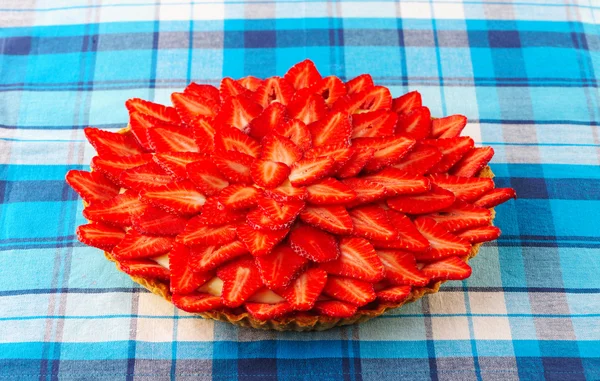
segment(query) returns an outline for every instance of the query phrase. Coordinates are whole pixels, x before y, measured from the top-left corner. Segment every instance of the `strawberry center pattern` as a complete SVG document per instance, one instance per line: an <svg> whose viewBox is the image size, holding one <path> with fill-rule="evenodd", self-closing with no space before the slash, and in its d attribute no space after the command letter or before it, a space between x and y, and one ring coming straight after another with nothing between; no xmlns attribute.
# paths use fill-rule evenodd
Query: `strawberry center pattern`
<svg viewBox="0 0 600 381"><path fill-rule="evenodd" d="M254 319L267 320L303 314L344 318L380 304L401 303L416 289L438 281L466 279L472 272L466 261L474 244L496 239L501 231L491 225L492 215L489 209L516 196L511 188L495 188L492 179L478 177L494 154L491 147L474 147L473 139L459 135L468 121L461 115L433 119L416 91L392 99L389 89L376 85L367 73L345 83L336 77L322 77L310 60L294 65L284 77L223 79L220 88L192 83L181 93L172 94L172 107L137 99L126 102L130 117L129 128L117 133L86 128L84 133L97 152L91 163L93 172L73 170L65 178L85 202L84 216L91 222L76 229L79 240L85 244L108 251L120 269L130 275L169 283L173 304L188 312L225 311L249 313Z"/></svg>

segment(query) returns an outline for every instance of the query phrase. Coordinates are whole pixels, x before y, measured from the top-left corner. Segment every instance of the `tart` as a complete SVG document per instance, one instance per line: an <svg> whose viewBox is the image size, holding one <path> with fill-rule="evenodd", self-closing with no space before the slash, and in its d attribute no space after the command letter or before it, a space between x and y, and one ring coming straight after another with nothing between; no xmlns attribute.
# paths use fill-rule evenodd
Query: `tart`
<svg viewBox="0 0 600 381"><path fill-rule="evenodd" d="M335 76L322 77L310 60L297 63L283 77L223 79L220 86L192 83L171 97L172 107L134 98L125 102L130 116L129 126L115 133L86 127L85 135L98 154L91 161L92 172L69 170L65 179L84 201L83 216L90 222L76 229L80 242L104 250L106 257L138 283L184 310L208 318L256 328L300 331L325 329L362 322L435 291L447 280L463 280L472 274L468 261L476 255L482 242L496 239L501 231L492 225L495 206L516 196L511 188L495 188L488 162L494 154L492 147L475 147L472 138L460 135L468 120L462 115L433 118L416 90L393 99L388 88L376 85L367 73L345 83Z"/></svg>

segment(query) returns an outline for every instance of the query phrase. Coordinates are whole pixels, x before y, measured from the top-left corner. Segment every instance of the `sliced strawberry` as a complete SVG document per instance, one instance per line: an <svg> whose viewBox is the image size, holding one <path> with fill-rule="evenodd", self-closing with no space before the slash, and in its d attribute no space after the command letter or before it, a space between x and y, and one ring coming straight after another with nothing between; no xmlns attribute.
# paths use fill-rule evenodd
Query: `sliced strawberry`
<svg viewBox="0 0 600 381"><path fill-rule="evenodd" d="M192 124L192 120L197 116L214 117L219 110L219 103L211 99L204 98L200 98L190 94L178 93L176 92L171 95L171 100L181 119L188 126Z"/></svg>
<svg viewBox="0 0 600 381"><path fill-rule="evenodd" d="M169 237L151 236L146 236L141 234L134 230L130 230L119 244L114 247L112 254L119 259L129 259L146 258L160 255L166 253L170 250L173 243L173 239Z"/></svg>
<svg viewBox="0 0 600 381"><path fill-rule="evenodd" d="M119 183L128 188L136 190L151 189L166 185L172 183L174 180L169 174L154 162L151 162L140 166L128 169L122 172L119 179Z"/></svg>
<svg viewBox="0 0 600 381"><path fill-rule="evenodd" d="M152 151L152 148L149 143L147 136L147 130L159 126L164 125L165 122L159 120L150 116L141 113L136 111L130 113L130 117L129 126L133 135L136 139L140 146L146 151Z"/></svg>
<svg viewBox="0 0 600 381"><path fill-rule="evenodd" d="M148 141L154 152L160 153L165 152L200 152L200 148L197 144L191 129L184 128L177 126L163 126L150 129L147 132Z"/></svg>
<svg viewBox="0 0 600 381"><path fill-rule="evenodd" d="M308 125L312 138L312 143L313 147L317 147L327 145L343 144L347 146L350 145L350 139L352 132L352 125L350 116L346 113L342 112L332 112L323 118Z"/></svg>
<svg viewBox="0 0 600 381"><path fill-rule="evenodd" d="M292 230L289 237L289 242L292 249L298 254L315 262L325 262L337 259L340 253L338 244L334 236L313 227L303 225L299 225Z"/></svg>
<svg viewBox="0 0 600 381"><path fill-rule="evenodd" d="M131 217L142 213L149 207L142 203L134 192L127 191L110 199L97 202L88 206L83 210L83 214L86 219L96 222L101 222L124 227L132 225Z"/></svg>
<svg viewBox="0 0 600 381"><path fill-rule="evenodd" d="M175 294L189 294L194 292L199 287L212 278L215 274L195 272L193 271L190 265L190 250L184 245L178 243L174 243L172 248L168 255L169 259L170 275L170 291Z"/></svg>
<svg viewBox="0 0 600 381"><path fill-rule="evenodd" d="M292 306L294 310L305 311L312 309L317 299L321 293L327 281L327 274L324 270L317 268L313 268L307 270L295 279L289 286L278 291L278 293L286 299Z"/></svg>
<svg viewBox="0 0 600 381"><path fill-rule="evenodd" d="M285 238L289 231L290 230L266 231L255 230L249 225L244 223L239 225L237 228L237 233L238 237L244 244L253 256L258 257L269 254L274 247Z"/></svg>
<svg viewBox="0 0 600 381"><path fill-rule="evenodd" d="M380 207L370 205L355 208L349 211L354 227L354 235L376 240L395 240L397 236L397 233L389 221L386 211Z"/></svg>
<svg viewBox="0 0 600 381"><path fill-rule="evenodd" d="M400 115L403 114L407 114L413 110L422 106L422 99L421 94L417 91L412 91L401 96L393 99L391 110Z"/></svg>
<svg viewBox="0 0 600 381"><path fill-rule="evenodd" d="M215 148L214 145L214 139L216 134L216 130L214 126L214 120L211 118L200 116L198 116L191 121L189 125L190 129L192 130L192 134L196 142L199 151L206 154L209 154L213 152Z"/></svg>
<svg viewBox="0 0 600 381"><path fill-rule="evenodd" d="M365 166L364 171L373 172L385 167L398 163L412 148L415 144L414 140L400 136L389 136L391 137L373 138L363 138L355 139L353 142L356 147L370 147L374 148L374 155Z"/></svg>
<svg viewBox="0 0 600 381"><path fill-rule="evenodd" d="M207 246L214 245L223 245L234 241L236 234L236 226L231 224L219 226L214 226L206 225L202 220L202 216L198 216L191 219L186 226L185 230L178 236L176 241L188 246L193 245L203 245Z"/></svg>
<svg viewBox="0 0 600 381"><path fill-rule="evenodd" d="M66 175L66 181L81 197L85 202L89 203L106 200L116 196L119 192L119 187L110 181L100 173L96 172L90 172L78 170L70 170Z"/></svg>
<svg viewBox="0 0 600 381"><path fill-rule="evenodd" d="M315 93L321 95L324 99L327 106L330 107L342 96L346 95L346 86L338 77L334 76L329 76L323 78L312 85L309 89L310 93Z"/></svg>
<svg viewBox="0 0 600 381"><path fill-rule="evenodd" d="M372 245L367 239L351 237L341 239L339 244L340 250L340 256L337 260L324 263L319 266L330 274L341 275L347 277L354 278L369 282L378 282L383 278L384 272L383 264L377 255Z"/></svg>
<svg viewBox="0 0 600 381"><path fill-rule="evenodd" d="M188 176L186 169L187 164L203 159L205 155L194 152L167 152L155 154L152 160L177 180L186 180Z"/></svg>
<svg viewBox="0 0 600 381"><path fill-rule="evenodd" d="M431 130L431 117L430 110L426 107L418 107L407 113L399 116L396 127L396 134L419 140L428 138Z"/></svg>
<svg viewBox="0 0 600 381"><path fill-rule="evenodd" d="M462 280L467 278L471 275L472 271L471 267L463 260L456 256L452 257L446 258L424 266L421 270L423 274L431 278L432 281L449 280Z"/></svg>
<svg viewBox="0 0 600 381"><path fill-rule="evenodd" d="M296 64L288 70L284 77L284 79L288 82L297 90L302 89L308 87L312 85L321 79L321 75L316 68L313 62L307 59L303 61Z"/></svg>
<svg viewBox="0 0 600 381"><path fill-rule="evenodd" d="M442 160L442 152L437 148L433 146L421 144L416 144L413 149L409 152L397 163L393 167L411 174L423 175Z"/></svg>
<svg viewBox="0 0 600 381"><path fill-rule="evenodd" d="M170 279L170 271L152 260L146 259L128 259L117 262L117 267L122 271L132 276L141 277L147 279L157 279L167 281Z"/></svg>
<svg viewBox="0 0 600 381"><path fill-rule="evenodd" d="M96 128L88 127L83 129L87 139L101 157L114 155L119 156L130 156L140 154L144 152L143 148L138 143L135 137L131 133L127 134L116 133L100 130Z"/></svg>
<svg viewBox="0 0 600 381"><path fill-rule="evenodd" d="M303 152L307 150L311 147L312 143L312 138L309 130L303 122L299 120L295 119L290 119L280 123L273 128L273 132L289 139Z"/></svg>
<svg viewBox="0 0 600 381"><path fill-rule="evenodd" d="M223 189L219 196L219 202L227 208L235 210L248 208L254 206L258 201L260 194L259 190L251 186L245 186L241 184L234 184Z"/></svg>
<svg viewBox="0 0 600 381"><path fill-rule="evenodd" d="M377 292L377 298L385 302L394 303L399 303L407 299L411 295L412 287L410 286L397 286L382 290Z"/></svg>
<svg viewBox="0 0 600 381"><path fill-rule="evenodd" d="M423 275L417 267L415 256L411 253L399 250L378 250L377 254L384 266L385 278L394 285L411 285L417 287L426 286L429 282L429 278Z"/></svg>
<svg viewBox="0 0 600 381"><path fill-rule="evenodd" d="M334 165L331 171L336 171L344 166L351 158L355 152L355 148L348 146L344 143L340 143L332 145L326 145L312 148L308 150L304 153L304 159L312 159L316 158L325 157L332 158L334 161Z"/></svg>
<svg viewBox="0 0 600 381"><path fill-rule="evenodd" d="M259 140L275 131L280 125L284 123L287 117L287 110L285 106L278 102L276 102L269 105L254 119L250 123L248 128L249 132L249 135L258 140ZM284 137L290 137L280 133Z"/></svg>
<svg viewBox="0 0 600 381"><path fill-rule="evenodd" d="M194 313L198 313L216 310L223 306L220 297L198 292L193 294L187 295L174 294L171 301L176 307L187 312Z"/></svg>
<svg viewBox="0 0 600 381"><path fill-rule="evenodd" d="M352 94L345 105L340 104L339 108L337 104L334 106L334 110L345 111L351 114L355 114L367 112L371 112L383 109L388 110L392 105L392 98L388 88L381 86L374 86L361 92ZM340 98L341 101L344 98Z"/></svg>
<svg viewBox="0 0 600 381"><path fill-rule="evenodd" d="M286 105L290 102L292 97L294 94L294 89L284 78L278 77L270 77L264 81L252 96L254 101L264 107L266 107L272 103L277 102Z"/></svg>
<svg viewBox="0 0 600 381"><path fill-rule="evenodd" d="M452 192L458 198L465 201L472 201L477 199L487 192L494 188L494 182L489 178L472 178L453 176L445 174L435 174L430 176L430 180L436 185Z"/></svg>
<svg viewBox="0 0 600 381"><path fill-rule="evenodd" d="M391 210L387 210L388 219L398 234L397 238L392 241L377 241L373 240L372 243L376 248L388 248L403 249L418 252L426 251L429 247L429 243L417 229L411 220L402 213Z"/></svg>
<svg viewBox="0 0 600 381"><path fill-rule="evenodd" d="M353 115L352 120L352 124L353 128L351 138L370 137L380 137L391 136L394 134L396 123L398 118L397 114L382 109L380 110Z"/></svg>
<svg viewBox="0 0 600 381"><path fill-rule="evenodd" d="M243 95L240 95L231 97L224 101L218 115L215 117L215 125L229 125L239 129L245 132L249 129L249 123L255 118L260 115L263 110L262 107L249 98Z"/></svg>
<svg viewBox="0 0 600 381"><path fill-rule="evenodd" d="M219 91L221 100L224 101L229 98L234 97L240 95L248 94L248 89L240 83L236 81L229 77L224 77L221 82Z"/></svg>
<svg viewBox="0 0 600 381"><path fill-rule="evenodd" d="M429 173L442 173L446 172L454 165L468 152L473 148L474 144L473 140L469 137L456 137L458 138L442 139L430 139L423 141L424 144L433 145L441 151L443 155L441 161L434 166L429 171Z"/></svg>
<svg viewBox="0 0 600 381"><path fill-rule="evenodd" d="M265 189L263 190L266 196L274 199L281 202L299 200L305 200L307 196L307 192L306 188L297 186L292 186L289 180L285 180L282 184L275 188L271 189Z"/></svg>
<svg viewBox="0 0 600 381"><path fill-rule="evenodd" d="M349 95L362 92L374 87L374 83L371 76L368 74L363 74L354 78L346 83L347 93Z"/></svg>
<svg viewBox="0 0 600 381"><path fill-rule="evenodd" d="M453 115L442 118L437 118L432 121L431 138L453 138L459 136L462 131L466 125L467 121L466 117L462 115Z"/></svg>
<svg viewBox="0 0 600 381"><path fill-rule="evenodd" d="M302 158L302 153L298 148L291 140L276 134L266 136L262 141L261 159L276 162L280 162L290 166Z"/></svg>
<svg viewBox="0 0 600 381"><path fill-rule="evenodd" d="M259 208L258 209L253 210L247 214L246 219L247 223L255 230L268 231L274 231L288 229L293 223L295 219L295 216L289 216L293 218L283 221L277 221L272 218Z"/></svg>
<svg viewBox="0 0 600 381"><path fill-rule="evenodd" d="M219 90L214 86L207 84L200 84L192 82L184 89L184 93L190 95L197 97L211 100L217 103L221 103Z"/></svg>
<svg viewBox="0 0 600 381"><path fill-rule="evenodd" d="M219 247L213 246L204 246L200 247L196 246L191 249L190 266L193 271L204 273L208 272L235 258L248 253L248 251L244 244L240 241L235 241Z"/></svg>
<svg viewBox="0 0 600 381"><path fill-rule="evenodd" d="M262 85L263 81L262 79L252 76L247 76L237 80L236 82L243 86L245 88L251 91L255 91Z"/></svg>
<svg viewBox="0 0 600 381"><path fill-rule="evenodd" d="M241 210L236 210L229 208L225 208L225 206L219 202L219 197L214 196L207 199L203 207L199 220L200 223L211 226L218 226L243 220L245 216L245 211Z"/></svg>
<svg viewBox="0 0 600 381"><path fill-rule="evenodd" d="M222 303L229 307L237 307L241 305L251 296L263 286L258 269L251 258L241 258L218 269L217 274L220 279L223 280L223 291L221 297Z"/></svg>
<svg viewBox="0 0 600 381"><path fill-rule="evenodd" d="M295 278L300 270L308 263L307 259L297 254L287 245L279 245L269 254L255 259L256 264L260 272L261 278L264 284L271 290L277 290L288 286Z"/></svg>
<svg viewBox="0 0 600 381"><path fill-rule="evenodd" d="M289 303L285 302L275 304L253 303L246 303L245 307L249 314L254 318L260 320L269 320L279 318L293 311L292 307Z"/></svg>
<svg viewBox="0 0 600 381"><path fill-rule="evenodd" d="M491 208L496 206L507 201L512 198L517 198L516 193L514 189L510 188L496 188L487 192L482 196L477 199L473 204L480 207Z"/></svg>
<svg viewBox="0 0 600 381"><path fill-rule="evenodd" d="M180 216L168 213L160 209L152 207L148 207L140 214L132 217L133 228L143 235L164 236L174 236L179 234L184 230L188 220Z"/></svg>
<svg viewBox="0 0 600 381"><path fill-rule="evenodd" d="M294 186L301 186L313 184L330 174L335 163L334 159L329 157L318 157L318 158L298 160L292 167L289 177L290 182Z"/></svg>
<svg viewBox="0 0 600 381"><path fill-rule="evenodd" d="M100 172L113 182L118 184L120 176L124 170L146 164L152 161L152 154L141 154L126 157L112 156L101 157L97 156L93 157L91 163L91 168Z"/></svg>
<svg viewBox="0 0 600 381"><path fill-rule="evenodd" d="M215 134L215 149L218 151L236 151L253 157L257 157L261 148L257 141L256 141L246 134L236 128L224 126Z"/></svg>
<svg viewBox="0 0 600 381"><path fill-rule="evenodd" d="M140 196L143 201L151 204L168 212L185 216L190 216L199 213L202 209L202 207L206 201L206 196L198 191L194 186L192 182L188 180L176 182L146 190L140 192Z"/></svg>
<svg viewBox="0 0 600 381"><path fill-rule="evenodd" d="M356 176L367 164L373 157L375 149L371 147L362 146L364 147L354 147L354 153L351 157L337 172L337 176L340 178L348 178Z"/></svg>
<svg viewBox="0 0 600 381"><path fill-rule="evenodd" d="M186 165L186 171L189 178L202 193L208 196L211 196L219 192L230 184L229 183L210 159L203 159Z"/></svg>
<svg viewBox="0 0 600 381"><path fill-rule="evenodd" d="M181 121L176 111L173 107L166 106L137 98L127 99L125 104L130 114L134 112L138 112L157 119L164 122L176 125L180 124Z"/></svg>
<svg viewBox="0 0 600 381"><path fill-rule="evenodd" d="M352 204L353 205L357 205L369 203L381 199L385 197L386 189L383 185L363 179L357 178L349 178L341 181L350 188L356 193L356 198Z"/></svg>
<svg viewBox="0 0 600 381"><path fill-rule="evenodd" d="M465 229L487 225L491 222L492 218L490 210L460 201L456 201L453 205L438 212L427 216L431 218L450 232L460 231Z"/></svg>
<svg viewBox="0 0 600 381"><path fill-rule="evenodd" d="M483 226L464 231L458 234L458 237L473 244L495 240L499 237L501 233L500 229L494 226Z"/></svg>
<svg viewBox="0 0 600 381"><path fill-rule="evenodd" d="M429 261L456 255L467 255L471 249L471 245L467 242L450 233L431 218L420 217L413 222L419 231L430 243L430 247L424 252L415 254L417 261Z"/></svg>
<svg viewBox="0 0 600 381"><path fill-rule="evenodd" d="M430 181L426 177L408 174L398 169L389 167L375 174L364 177L363 179L368 181L383 185L385 189L386 195L392 196L395 195L424 193L430 189Z"/></svg>
<svg viewBox="0 0 600 381"><path fill-rule="evenodd" d="M387 205L391 208L400 212L411 214L425 214L441 210L449 207L455 202L455 197L453 193L442 188L436 187L435 185L427 192L415 195L408 195L392 198L387 200Z"/></svg>
<svg viewBox="0 0 600 381"><path fill-rule="evenodd" d="M492 147L483 147L479 148L473 148L463 156L461 160L454 165L450 171L451 175L466 177L472 177L477 175L488 163L494 155L494 151Z"/></svg>
<svg viewBox="0 0 600 381"><path fill-rule="evenodd" d="M314 307L314 311L321 315L337 318L349 318L355 315L357 311L358 307L352 304L340 301L334 300L329 301L320 301L315 303Z"/></svg>
<svg viewBox="0 0 600 381"><path fill-rule="evenodd" d="M125 235L125 233L122 229L99 223L91 223L89 224L81 225L77 228L76 233L79 240L84 244L108 251L112 250L117 244L121 242Z"/></svg>
<svg viewBox="0 0 600 381"><path fill-rule="evenodd" d="M359 307L367 304L376 299L376 295L372 283L367 282L356 279L333 276L329 275L323 291L324 294L336 299L355 305Z"/></svg>
<svg viewBox="0 0 600 381"><path fill-rule="evenodd" d="M351 234L353 230L353 224L348 212L344 206L335 205L331 206L308 206L303 209L298 217L305 223L334 234L344 235Z"/></svg>
<svg viewBox="0 0 600 381"><path fill-rule="evenodd" d="M257 185L267 188L274 188L286 181L290 173L290 168L285 164L281 162L276 162L268 160L255 160L252 165L251 170L251 177Z"/></svg>
<svg viewBox="0 0 600 381"><path fill-rule="evenodd" d="M231 151L215 153L212 157L213 162L218 169L227 179L233 183L239 183L250 184L252 183L251 168L253 161L253 157L239 152Z"/></svg>
<svg viewBox="0 0 600 381"><path fill-rule="evenodd" d="M300 96L294 97L287 107L290 117L301 121L307 125L319 120L323 118L327 112L327 107L322 96L315 94L307 93Z"/></svg>
<svg viewBox="0 0 600 381"><path fill-rule="evenodd" d="M279 202L270 198L263 197L258 202L258 207L269 217L274 221L278 223L287 223L294 220L306 204L302 201L297 201Z"/></svg>
<svg viewBox="0 0 600 381"><path fill-rule="evenodd" d="M356 193L349 187L340 181L333 178L328 178L318 183L308 186L307 189L308 195L307 200L309 203L322 205L343 204L356 200Z"/></svg>

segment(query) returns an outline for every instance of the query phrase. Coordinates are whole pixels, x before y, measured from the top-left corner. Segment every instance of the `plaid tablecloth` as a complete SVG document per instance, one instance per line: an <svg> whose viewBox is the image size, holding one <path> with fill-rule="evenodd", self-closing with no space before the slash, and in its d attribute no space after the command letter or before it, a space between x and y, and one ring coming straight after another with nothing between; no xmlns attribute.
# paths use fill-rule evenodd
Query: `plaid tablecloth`
<svg viewBox="0 0 600 381"><path fill-rule="evenodd" d="M90 379L313 380L600 380L600 99L597 74L600 70L600 3L596 0L456 0L393 2L296 0L274 1L97 0L1 0L0 5L0 363L0 379ZM311 58L324 76L334 74L347 79L367 71L396 96L417 88L434 115L461 113L471 118L466 133L497 151L492 165L498 185L516 187L520 199L498 207L496 223L505 233L497 242L485 245L473 263L474 274L468 281L447 283L439 293L365 324L319 333L280 333L256 331L192 317L140 288L103 258L101 251L78 244L73 232L82 221L80 200L62 181L67 169L87 168L94 151L84 140L82 129L88 125L117 130L128 121L123 101L134 96L168 103L169 95L192 80L218 84L221 77L282 75L294 62Z"/></svg>

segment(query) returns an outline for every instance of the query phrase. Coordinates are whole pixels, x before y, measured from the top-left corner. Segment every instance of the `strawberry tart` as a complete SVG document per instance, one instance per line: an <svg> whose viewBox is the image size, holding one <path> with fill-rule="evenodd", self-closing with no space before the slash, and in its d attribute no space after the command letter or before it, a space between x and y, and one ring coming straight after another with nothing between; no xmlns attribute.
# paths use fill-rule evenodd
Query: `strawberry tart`
<svg viewBox="0 0 600 381"><path fill-rule="evenodd" d="M488 162L494 154L492 147L475 147L472 138L460 135L468 120L462 115L433 118L416 90L393 99L387 87L375 85L370 75L364 74L345 82L334 76L322 77L310 60L295 64L283 77L223 79L219 87L194 83L171 95L172 107L135 98L125 102L130 116L129 126L116 133L86 127L85 135L98 154L91 161L92 172L73 170L66 175L67 182L82 197L87 224L77 227L80 242L104 250L106 257L137 282L186 311L243 326L281 330L321 330L365 321L437 290L444 281L465 279L472 273L468 261L477 254L481 242L497 239L501 231L492 225L493 207L516 196L511 188L495 188Z"/></svg>

